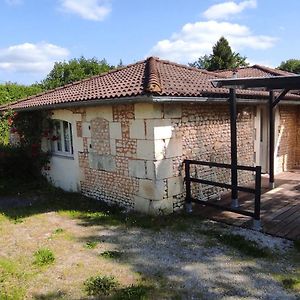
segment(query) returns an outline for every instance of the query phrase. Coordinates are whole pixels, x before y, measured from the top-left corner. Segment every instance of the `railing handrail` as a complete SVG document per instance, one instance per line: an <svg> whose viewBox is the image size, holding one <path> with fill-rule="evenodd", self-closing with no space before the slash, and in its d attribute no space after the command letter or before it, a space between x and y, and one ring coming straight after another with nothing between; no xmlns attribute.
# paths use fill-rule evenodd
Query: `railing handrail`
<svg viewBox="0 0 300 300"><path fill-rule="evenodd" d="M205 161L189 160L184 160L184 164L186 162L190 164L197 165L202 165L212 167L216 167L230 169L232 168L231 164L222 163L210 162ZM238 164L237 169L241 170L250 171L256 171L257 165L256 167L248 166L239 165Z"/></svg>
<svg viewBox="0 0 300 300"><path fill-rule="evenodd" d="M244 166L238 165L239 170L251 171L255 172L255 188L253 189L245 187L235 187L240 191L251 193L255 194L254 208L254 212L230 208L220 205L214 203L210 203L206 201L193 199L191 193L191 182L201 183L204 184L231 189L233 188L231 184L224 183L196 178L190 177L190 165L201 165L220 168L230 169L233 167L229 164L211 162L191 160L184 160L183 162L185 166L185 175L186 175L184 179L186 184L186 201L189 205L192 202L196 202L200 203L204 205L212 206L219 209L224 210L230 211L244 215L253 217L255 221L260 221L260 212L261 190L261 166L252 167L248 166Z"/></svg>

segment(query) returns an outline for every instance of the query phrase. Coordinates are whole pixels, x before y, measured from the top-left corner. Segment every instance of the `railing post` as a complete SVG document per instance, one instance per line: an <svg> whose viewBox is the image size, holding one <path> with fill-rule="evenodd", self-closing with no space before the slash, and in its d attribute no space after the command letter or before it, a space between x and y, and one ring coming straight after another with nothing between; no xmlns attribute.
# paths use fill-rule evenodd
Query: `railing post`
<svg viewBox="0 0 300 300"><path fill-rule="evenodd" d="M231 132L230 136L231 142L231 183L232 187L231 198L231 207L233 208L237 208L239 207L238 196L238 192L237 188L238 184L237 158L237 110L236 93L235 89L230 89L230 99L229 97L230 105L230 126Z"/></svg>
<svg viewBox="0 0 300 300"><path fill-rule="evenodd" d="M191 190L190 172L190 162L189 160L185 160L184 162L185 166L185 174L186 192L186 196L185 200L186 210L187 213L191 213L192 211L192 207Z"/></svg>
<svg viewBox="0 0 300 300"><path fill-rule="evenodd" d="M261 166L256 166L255 169L255 201L254 214L253 225L253 229L259 231L262 229L261 219L260 217L261 193Z"/></svg>

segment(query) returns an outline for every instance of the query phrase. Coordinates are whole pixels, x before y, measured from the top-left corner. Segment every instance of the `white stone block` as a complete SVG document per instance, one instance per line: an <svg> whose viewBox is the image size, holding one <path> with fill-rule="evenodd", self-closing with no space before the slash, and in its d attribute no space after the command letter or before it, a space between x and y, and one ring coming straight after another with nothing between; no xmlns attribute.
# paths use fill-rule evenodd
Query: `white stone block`
<svg viewBox="0 0 300 300"><path fill-rule="evenodd" d="M96 118L102 118L108 121L113 121L113 113L112 106L110 105L104 105L100 106L92 107L87 107L86 110L86 120L89 121L90 121Z"/></svg>
<svg viewBox="0 0 300 300"><path fill-rule="evenodd" d="M121 123L117 122L110 122L109 125L110 139L122 139L122 134Z"/></svg>
<svg viewBox="0 0 300 300"><path fill-rule="evenodd" d="M154 142L150 140L137 140L137 157L138 159L153 160L154 158Z"/></svg>
<svg viewBox="0 0 300 300"><path fill-rule="evenodd" d="M146 175L146 168L145 161L143 160L129 160L128 164L129 172L129 176L137 178L147 178Z"/></svg>
<svg viewBox="0 0 300 300"><path fill-rule="evenodd" d="M161 160L165 158L166 145L165 144L164 140L156 140L152 141L154 142L155 155L155 159L157 160Z"/></svg>
<svg viewBox="0 0 300 300"><path fill-rule="evenodd" d="M146 135L146 139L167 139L172 137L173 132L173 128L171 124L171 120L160 119L156 119L154 120L146 120L146 130L147 134Z"/></svg>
<svg viewBox="0 0 300 300"><path fill-rule="evenodd" d="M167 182L168 192L168 197L170 197L181 194L183 191L183 179L180 175L180 177L176 177L168 178Z"/></svg>
<svg viewBox="0 0 300 300"><path fill-rule="evenodd" d="M110 139L110 149L111 155L116 156L116 140L114 139Z"/></svg>
<svg viewBox="0 0 300 300"><path fill-rule="evenodd" d="M183 150L182 139L180 136L179 138L175 138L167 139L165 141L166 154L166 158L171 158L181 156L183 155Z"/></svg>
<svg viewBox="0 0 300 300"><path fill-rule="evenodd" d="M144 120L132 120L130 123L130 138L133 139L145 139L145 125Z"/></svg>
<svg viewBox="0 0 300 300"><path fill-rule="evenodd" d="M154 161L146 161L146 178L155 180L156 178L155 170L155 166Z"/></svg>
<svg viewBox="0 0 300 300"><path fill-rule="evenodd" d="M164 159L162 160L156 161L154 162L155 168L155 175L156 179L164 179L168 178L173 177L173 163L172 159Z"/></svg>
<svg viewBox="0 0 300 300"><path fill-rule="evenodd" d="M74 144L74 151L83 152L84 150L83 142L83 138L77 138L73 140L75 141L74 142L77 144Z"/></svg>
<svg viewBox="0 0 300 300"><path fill-rule="evenodd" d="M73 117L74 121L81 121L82 119L82 115L78 113L73 113Z"/></svg>
<svg viewBox="0 0 300 300"><path fill-rule="evenodd" d="M139 187L138 196L148 199L155 200L162 200L165 192L165 185L163 180L158 180L140 179L139 182Z"/></svg>
<svg viewBox="0 0 300 300"><path fill-rule="evenodd" d="M162 118L162 107L160 104L146 103L136 103L134 107L135 113L135 119L149 119L158 118L158 119Z"/></svg>
<svg viewBox="0 0 300 300"><path fill-rule="evenodd" d="M90 138L91 136L91 131L90 127L91 129L90 125L91 126L90 122L82 122L82 135L83 137L87 137Z"/></svg>
<svg viewBox="0 0 300 300"><path fill-rule="evenodd" d="M165 104L164 107L164 118L181 118L182 116L182 109L181 104Z"/></svg>
<svg viewBox="0 0 300 300"><path fill-rule="evenodd" d="M136 196L134 196L134 210L139 212L147 214L149 213L150 203L151 201L142 197Z"/></svg>

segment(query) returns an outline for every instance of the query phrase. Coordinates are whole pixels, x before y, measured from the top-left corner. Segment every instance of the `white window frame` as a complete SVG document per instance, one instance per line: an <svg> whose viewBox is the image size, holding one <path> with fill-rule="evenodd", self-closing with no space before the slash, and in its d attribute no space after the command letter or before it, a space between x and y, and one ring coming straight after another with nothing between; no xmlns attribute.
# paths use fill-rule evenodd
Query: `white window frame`
<svg viewBox="0 0 300 300"><path fill-rule="evenodd" d="M61 150L58 149L58 140L52 140L51 147L52 153L56 155L66 156L69 157L73 157L74 155L73 146L72 125L70 122L64 120L54 119L52 120L53 124L52 135L58 137L58 133L55 126L55 123L59 124L60 128L60 137L59 141L61 145ZM64 128L64 123L67 123L68 127L67 130L69 134L69 151L67 151L65 146L66 146L65 142L66 140Z"/></svg>

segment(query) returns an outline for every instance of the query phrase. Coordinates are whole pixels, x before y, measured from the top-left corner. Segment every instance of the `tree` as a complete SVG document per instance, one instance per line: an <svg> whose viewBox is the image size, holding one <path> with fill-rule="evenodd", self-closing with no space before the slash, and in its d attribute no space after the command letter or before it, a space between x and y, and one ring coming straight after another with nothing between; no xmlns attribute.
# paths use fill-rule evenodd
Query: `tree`
<svg viewBox="0 0 300 300"><path fill-rule="evenodd" d="M105 59L99 60L95 58L87 59L82 56L78 59L72 59L67 62L56 62L53 68L47 76L42 82L42 84L46 90L53 89L57 87L61 86L80 80L87 78L91 76L100 74L109 71L115 67L108 64Z"/></svg>
<svg viewBox="0 0 300 300"><path fill-rule="evenodd" d="M288 60L281 62L281 63L278 67L278 69L285 71L291 72L294 73L300 74L300 60L298 59L288 59Z"/></svg>
<svg viewBox="0 0 300 300"><path fill-rule="evenodd" d="M247 66L248 64L246 61L247 58L242 56L238 53L233 52L227 40L222 36L213 47L213 53L209 55L205 55L201 57L195 62L189 64L190 66L195 67L201 69L206 69L212 71L217 70L232 69L237 68L243 66Z"/></svg>
<svg viewBox="0 0 300 300"><path fill-rule="evenodd" d="M8 82L0 85L0 105L2 105L8 103L34 95L39 93L43 91L43 88L38 84L34 84L29 86L17 84L17 83Z"/></svg>

